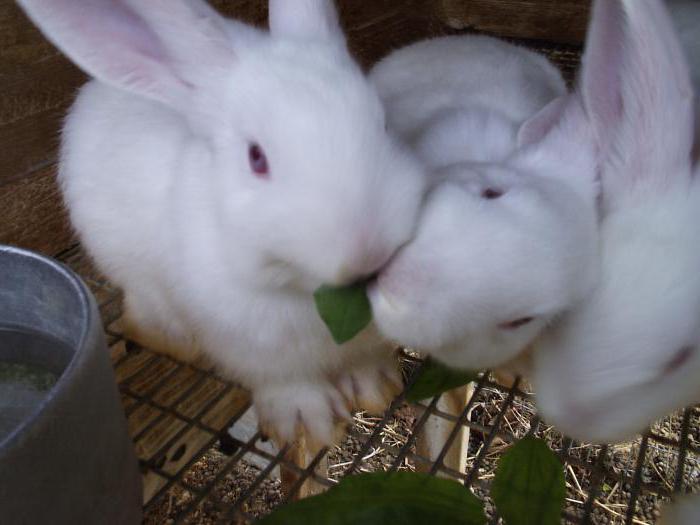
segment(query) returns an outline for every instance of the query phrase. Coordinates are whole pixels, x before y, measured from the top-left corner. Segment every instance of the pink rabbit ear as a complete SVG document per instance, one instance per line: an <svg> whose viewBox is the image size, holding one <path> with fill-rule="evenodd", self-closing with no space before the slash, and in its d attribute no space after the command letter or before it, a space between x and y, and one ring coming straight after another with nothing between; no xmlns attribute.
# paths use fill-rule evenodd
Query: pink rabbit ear
<svg viewBox="0 0 700 525"><path fill-rule="evenodd" d="M662 0L623 0L628 21L625 49L625 65L622 77L623 120L616 145L619 151L635 168L633 175L636 179L662 183L687 170L694 132L694 98L687 61L667 10Z"/></svg>
<svg viewBox="0 0 700 525"><path fill-rule="evenodd" d="M344 44L346 39L339 24L338 15L333 0L269 0L269 24L271 33L276 36L282 36L303 39L317 39Z"/></svg>
<svg viewBox="0 0 700 525"><path fill-rule="evenodd" d="M537 113L522 124L517 135L517 144L519 148L526 147L541 142L549 133L562 119L568 106L570 100L568 96L562 96L552 101Z"/></svg>
<svg viewBox="0 0 700 525"><path fill-rule="evenodd" d="M624 31L624 12L620 0L595 0L592 8L578 85L579 91L590 119L598 136L601 147L609 145L611 131L621 122L622 112L621 76L623 61Z"/></svg>
<svg viewBox="0 0 700 525"><path fill-rule="evenodd" d="M107 84L180 108L187 107L191 92L206 79L207 68L229 66L233 58L233 51L227 43L221 18L205 3L197 0L17 0L27 13L52 42L89 74Z"/></svg>
<svg viewBox="0 0 700 525"><path fill-rule="evenodd" d="M640 185L662 187L679 177L687 176L693 137L693 97L687 63L669 16L662 0L596 0L594 7L580 83L581 95L599 143L601 156L612 165L605 173L602 182L607 200Z"/></svg>

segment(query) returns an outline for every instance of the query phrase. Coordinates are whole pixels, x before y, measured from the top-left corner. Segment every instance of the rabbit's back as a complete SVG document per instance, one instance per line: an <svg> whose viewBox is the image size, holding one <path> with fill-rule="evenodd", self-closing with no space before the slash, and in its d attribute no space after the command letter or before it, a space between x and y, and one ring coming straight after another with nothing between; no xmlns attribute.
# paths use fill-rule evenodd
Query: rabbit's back
<svg viewBox="0 0 700 525"><path fill-rule="evenodd" d="M544 57L532 51L490 37L469 35L445 37L422 41L398 50L379 63L370 75L386 105L391 127L402 136L412 138L433 117L446 109L475 107L499 113L516 123L522 123L553 99L566 93L566 86L558 70Z"/></svg>
<svg viewBox="0 0 700 525"><path fill-rule="evenodd" d="M139 260L141 269L162 270L163 243L169 232L165 211L170 205L168 195L175 178L185 132L180 118L166 107L92 80L83 87L66 120L63 130L59 176L64 197L74 226L103 271L118 281L123 280L123 269L132 267L132 260Z"/></svg>

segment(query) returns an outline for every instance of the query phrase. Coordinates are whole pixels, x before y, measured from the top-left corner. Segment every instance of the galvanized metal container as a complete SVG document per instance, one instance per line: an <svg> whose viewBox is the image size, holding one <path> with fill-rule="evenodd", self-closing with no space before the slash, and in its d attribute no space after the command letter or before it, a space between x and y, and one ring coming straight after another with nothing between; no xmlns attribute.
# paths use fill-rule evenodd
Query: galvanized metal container
<svg viewBox="0 0 700 525"><path fill-rule="evenodd" d="M83 282L69 270L57 262L20 249L0 245L0 362L37 366L52 372L58 377L55 383L23 418L0 435L0 521L5 524L66 523L136 524L141 522L142 494L140 473L127 428L95 301Z"/></svg>

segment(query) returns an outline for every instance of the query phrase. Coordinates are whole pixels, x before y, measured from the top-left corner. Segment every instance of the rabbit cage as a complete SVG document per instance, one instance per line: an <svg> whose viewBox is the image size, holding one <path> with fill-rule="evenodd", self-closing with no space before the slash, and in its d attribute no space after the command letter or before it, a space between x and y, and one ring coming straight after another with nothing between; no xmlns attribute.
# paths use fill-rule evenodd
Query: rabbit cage
<svg viewBox="0 0 700 525"><path fill-rule="evenodd" d="M451 412L439 398L419 407L405 403L401 394L385 414L357 413L340 447L322 451L307 464L291 461L290 456L274 449L258 431L242 432L252 410L247 393L205 366L181 364L125 340L120 331L120 292L96 273L70 231L57 189L55 176L57 141L61 118L85 76L41 36L12 0L2 0L0 7L0 79L2 90L0 109L0 242L33 249L59 258L79 273L91 287L99 303L125 410L143 474L145 523L248 523L299 494L316 492L357 471L418 470L457 479L485 501L490 523L500 522L489 499L489 488L497 459L514 439L530 433L545 439L564 463L567 492L563 523L650 524L657 522L660 507L675 493L695 492L700 488L700 411L691 407L654 424L645 434L630 442L599 447L569 440L538 418L523 382L506 389L486 374L468 391L468 403L460 413ZM589 0L377 0L370 2L338 0L342 20L352 51L366 67L393 49L427 36L479 31L516 40L548 55L561 68L570 83L577 69L588 16ZM260 25L267 23L266 0L212 0L225 14ZM427 425L441 425L450 430L443 451L420 448L421 435ZM421 363L413 354L402 352L406 376ZM445 458L458 450L461 472L447 465Z"/></svg>

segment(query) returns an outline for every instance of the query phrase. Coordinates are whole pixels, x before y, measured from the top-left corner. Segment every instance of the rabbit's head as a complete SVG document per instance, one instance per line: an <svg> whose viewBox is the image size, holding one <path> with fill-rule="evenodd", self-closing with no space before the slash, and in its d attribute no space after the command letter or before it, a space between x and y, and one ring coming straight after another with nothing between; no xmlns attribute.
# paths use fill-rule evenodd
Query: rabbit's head
<svg viewBox="0 0 700 525"><path fill-rule="evenodd" d="M432 168L441 168L464 161L486 163L495 163L509 157L517 140L518 126L513 120L496 111L479 107L467 108L454 108L450 107L437 113L421 131L413 146L419 158Z"/></svg>
<svg viewBox="0 0 700 525"><path fill-rule="evenodd" d="M434 184L426 199L415 238L395 255L369 288L376 324L384 334L404 344L420 349L452 366L463 368L479 368L497 366L511 359L524 349L555 316L582 298L595 282L597 274L597 227L594 150L591 134L579 132L584 116L576 96L567 96L553 102L523 125L518 135L520 149L503 163L459 163L439 170L433 174ZM560 169L564 158L568 169Z"/></svg>
<svg viewBox="0 0 700 525"><path fill-rule="evenodd" d="M597 138L601 155L601 279L591 294L543 336L535 352L534 378L539 408L546 419L576 439L600 442L626 439L666 413L700 399L700 189L697 174L693 178L690 154L693 136L693 97L686 62L662 0L598 0L594 5L581 83L591 128Z"/></svg>
<svg viewBox="0 0 700 525"><path fill-rule="evenodd" d="M197 204L211 214L208 234L229 252L230 265L247 269L246 279L261 285L290 286L308 291L323 283L341 285L374 273L412 234L424 188L423 171L412 157L387 135L380 99L347 50L332 0L270 0L270 33L222 18L202 0L92 0L86 2L19 0L31 17L72 60L101 82L171 109L185 128L182 163L191 171L201 171L196 181L208 201Z"/></svg>

